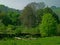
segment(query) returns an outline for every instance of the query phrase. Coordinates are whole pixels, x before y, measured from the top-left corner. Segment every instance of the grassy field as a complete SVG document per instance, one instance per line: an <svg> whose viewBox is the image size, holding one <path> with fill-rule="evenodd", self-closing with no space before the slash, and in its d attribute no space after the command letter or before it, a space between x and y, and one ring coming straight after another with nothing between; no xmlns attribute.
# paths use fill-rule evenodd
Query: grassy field
<svg viewBox="0 0 60 45"><path fill-rule="evenodd" d="M14 40L10 39L6 40L0 40L0 45L60 45L60 37L48 37L44 38L40 38L33 40L35 39L29 40L30 39L25 39L23 40L24 39L19 40L15 39Z"/></svg>

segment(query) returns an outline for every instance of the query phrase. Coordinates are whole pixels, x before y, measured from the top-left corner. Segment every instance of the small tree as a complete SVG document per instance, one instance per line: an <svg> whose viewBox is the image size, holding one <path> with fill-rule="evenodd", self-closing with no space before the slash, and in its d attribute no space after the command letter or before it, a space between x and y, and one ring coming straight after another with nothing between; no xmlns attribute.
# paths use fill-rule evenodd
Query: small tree
<svg viewBox="0 0 60 45"><path fill-rule="evenodd" d="M56 21L50 13L43 15L42 20L40 27L40 30L41 36L52 36L56 34L56 28L57 22Z"/></svg>

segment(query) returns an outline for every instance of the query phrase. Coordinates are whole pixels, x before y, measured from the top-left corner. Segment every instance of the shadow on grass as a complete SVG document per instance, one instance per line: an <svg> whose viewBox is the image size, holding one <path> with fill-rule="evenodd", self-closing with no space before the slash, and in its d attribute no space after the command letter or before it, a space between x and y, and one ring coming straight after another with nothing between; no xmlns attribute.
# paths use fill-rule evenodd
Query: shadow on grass
<svg viewBox="0 0 60 45"><path fill-rule="evenodd" d="M60 44L60 42L59 42L55 44Z"/></svg>

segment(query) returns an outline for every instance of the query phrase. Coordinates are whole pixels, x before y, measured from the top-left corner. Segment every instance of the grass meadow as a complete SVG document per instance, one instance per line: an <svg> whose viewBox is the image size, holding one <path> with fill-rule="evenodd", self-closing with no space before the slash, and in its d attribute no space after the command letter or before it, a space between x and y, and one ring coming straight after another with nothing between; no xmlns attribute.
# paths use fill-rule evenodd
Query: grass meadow
<svg viewBox="0 0 60 45"><path fill-rule="evenodd" d="M60 37L59 36L57 37L53 36L55 37L47 37L43 38L31 39L22 39L18 40L16 39L12 39L0 40L0 45L60 45Z"/></svg>

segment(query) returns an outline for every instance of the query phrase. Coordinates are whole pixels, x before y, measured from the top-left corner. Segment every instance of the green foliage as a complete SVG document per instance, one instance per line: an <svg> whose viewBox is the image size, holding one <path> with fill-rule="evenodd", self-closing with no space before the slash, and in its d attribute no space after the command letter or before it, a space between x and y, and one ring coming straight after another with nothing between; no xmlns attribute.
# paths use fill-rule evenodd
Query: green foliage
<svg viewBox="0 0 60 45"><path fill-rule="evenodd" d="M8 25L7 28L7 30L14 30L14 26L12 25Z"/></svg>
<svg viewBox="0 0 60 45"><path fill-rule="evenodd" d="M18 18L20 14L16 12L9 12L6 14L5 15L2 19L2 22L6 25L12 24L13 25L18 25L19 19ZM20 24L19 23L19 25L20 25Z"/></svg>
<svg viewBox="0 0 60 45"><path fill-rule="evenodd" d="M0 34L5 34L6 32L6 28L4 24L0 22Z"/></svg>
<svg viewBox="0 0 60 45"><path fill-rule="evenodd" d="M37 18L38 24L42 21L42 17L44 13L43 10L44 9L40 9L38 10L37 11Z"/></svg>
<svg viewBox="0 0 60 45"><path fill-rule="evenodd" d="M20 25L19 22L20 24L20 20L18 19L20 15L20 11L15 9L9 8L3 5L0 5L0 19L1 19L3 24L7 26L8 25L10 24L15 25Z"/></svg>
<svg viewBox="0 0 60 45"><path fill-rule="evenodd" d="M5 15L2 20L2 23L7 26L9 24L11 24L11 21L8 15Z"/></svg>
<svg viewBox="0 0 60 45"><path fill-rule="evenodd" d="M58 24L57 27L57 35L59 35L60 37L60 24Z"/></svg>
<svg viewBox="0 0 60 45"><path fill-rule="evenodd" d="M21 31L22 33L21 26L17 26L15 30L15 32L16 36L20 36Z"/></svg>
<svg viewBox="0 0 60 45"><path fill-rule="evenodd" d="M53 14L52 15L59 24L59 20L58 16L51 8L47 7L44 9L44 14L47 13Z"/></svg>
<svg viewBox="0 0 60 45"><path fill-rule="evenodd" d="M25 29L24 27L22 33L26 33L33 34L40 34L40 31L38 27L33 28L29 28L25 27Z"/></svg>
<svg viewBox="0 0 60 45"><path fill-rule="evenodd" d="M40 32L42 36L51 36L56 35L56 27L57 23L53 16L50 14L49 13L45 14L42 18L42 21L40 27Z"/></svg>
<svg viewBox="0 0 60 45"><path fill-rule="evenodd" d="M18 20L18 17L21 15L19 13L15 12L9 12L8 15L13 25L16 25Z"/></svg>

